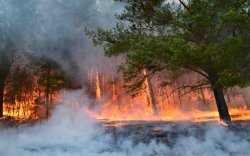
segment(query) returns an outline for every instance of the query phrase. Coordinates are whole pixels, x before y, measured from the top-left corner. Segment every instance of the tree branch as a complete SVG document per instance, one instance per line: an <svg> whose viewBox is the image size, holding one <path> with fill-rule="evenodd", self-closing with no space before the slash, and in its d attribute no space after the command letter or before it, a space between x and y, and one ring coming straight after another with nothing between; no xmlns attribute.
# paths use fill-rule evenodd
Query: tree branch
<svg viewBox="0 0 250 156"><path fill-rule="evenodd" d="M179 1L186 10L190 10L190 8L181 0L179 0Z"/></svg>
<svg viewBox="0 0 250 156"><path fill-rule="evenodd" d="M191 92L195 91L199 89L211 89L211 87L199 87L192 89L178 96L181 97Z"/></svg>
<svg viewBox="0 0 250 156"><path fill-rule="evenodd" d="M195 69L191 67L184 67L195 72L203 76L208 79L208 75L207 75L201 71L200 71L197 69Z"/></svg>
<svg viewBox="0 0 250 156"><path fill-rule="evenodd" d="M189 85L178 87L174 89L169 93L171 94L168 94L166 98L170 97L174 92L180 89L190 88L191 91L190 92L201 88L201 86L204 86L210 84L209 82L204 82L206 83L202 83L197 85ZM163 101L165 99L164 97Z"/></svg>

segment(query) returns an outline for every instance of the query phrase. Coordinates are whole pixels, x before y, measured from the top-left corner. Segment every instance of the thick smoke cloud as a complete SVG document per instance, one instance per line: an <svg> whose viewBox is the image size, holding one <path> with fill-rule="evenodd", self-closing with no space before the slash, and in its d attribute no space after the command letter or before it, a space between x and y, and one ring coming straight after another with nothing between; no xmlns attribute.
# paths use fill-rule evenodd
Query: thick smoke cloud
<svg viewBox="0 0 250 156"><path fill-rule="evenodd" d="M155 125L159 128L166 132L168 141L160 142L153 140L147 143L140 142L135 144L134 140L137 139L133 133L139 133L135 131L131 131L129 135L119 135L119 133L123 133L124 129L120 127L116 137L115 137L106 131L100 124L86 116L84 107L81 109L75 110L69 109L69 106L61 106L57 108L48 122L36 125L31 127L27 126L23 126L18 129L0 129L0 153L4 156L56 156L86 156L84 155L93 156L153 156L157 155L162 156L218 156L234 156L238 155L245 156L250 155L249 145L250 147L249 134L238 130L230 130L229 128L216 124L206 124L203 126L197 126L200 124L178 123L171 123L163 125ZM82 103L85 105L91 101L86 97L82 95L82 91L70 93L64 98L72 98L73 95ZM144 133L148 132L144 129Z"/></svg>
<svg viewBox="0 0 250 156"><path fill-rule="evenodd" d="M21 1L15 0L0 0L0 30L6 34L13 44L13 46L19 47L23 47L23 49L29 49L34 52L48 57L58 62L63 68L66 71L73 77L79 79L84 79L86 68L92 65L92 66L105 59L101 48L97 48L93 47L91 42L84 34L84 27L95 28L99 27L106 28L111 27L115 22L114 13L121 11L121 6L111 0L53 0L25 0Z"/></svg>

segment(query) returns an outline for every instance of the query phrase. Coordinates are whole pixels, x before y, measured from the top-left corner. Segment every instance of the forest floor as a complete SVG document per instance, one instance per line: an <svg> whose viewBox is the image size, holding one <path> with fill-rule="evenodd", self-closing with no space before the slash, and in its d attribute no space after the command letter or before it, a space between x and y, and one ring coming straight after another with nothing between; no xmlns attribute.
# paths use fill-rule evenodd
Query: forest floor
<svg viewBox="0 0 250 156"><path fill-rule="evenodd" d="M230 132L239 134L243 137L247 137L250 142L250 120L245 121L236 121L232 122L232 124L227 126L223 125L218 125L218 123L213 121L209 122L199 122L201 123L184 121L182 122L177 122L155 121L111 121L103 122L102 125L106 128L106 132L112 134L113 138L126 138L133 141L136 144L141 143L149 143L153 140L159 143L164 143L170 146L174 145L178 138L185 137L189 137L191 136L203 140L206 134L208 129L214 126L220 126L226 129Z"/></svg>
<svg viewBox="0 0 250 156"><path fill-rule="evenodd" d="M85 122L82 122L83 128L79 127L79 122L75 123L71 120L61 124L54 122L47 124L46 120L40 121L18 121L10 117L0 118L0 128L7 128L7 131L2 131L1 139L13 143L13 153L6 151L7 156L17 155L18 149L29 155L35 154L39 156L56 155L64 156L73 155L91 155L128 156L166 156L170 155L177 156L212 156L216 155L235 156L246 156L250 155L250 121L237 121L228 126L219 124L215 121L198 123L185 121L174 122L160 121L113 121L103 120L94 125L89 125ZM5 147L0 140L0 150L4 151ZM18 129L18 131L8 130L8 128L13 129ZM40 126L33 126L40 122ZM26 130L25 126L32 127ZM30 139L26 140L29 135ZM85 123L87 127L84 127Z"/></svg>
<svg viewBox="0 0 250 156"><path fill-rule="evenodd" d="M0 128L18 128L19 126L26 125L33 125L39 122L41 122L41 120L24 119L17 119L13 117L8 116L4 116L0 118Z"/></svg>

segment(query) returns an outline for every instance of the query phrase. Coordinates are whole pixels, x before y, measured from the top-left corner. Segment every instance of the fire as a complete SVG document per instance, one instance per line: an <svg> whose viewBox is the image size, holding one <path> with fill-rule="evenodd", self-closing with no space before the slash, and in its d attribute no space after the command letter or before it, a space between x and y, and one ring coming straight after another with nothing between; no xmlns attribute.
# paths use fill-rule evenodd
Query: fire
<svg viewBox="0 0 250 156"><path fill-rule="evenodd" d="M11 117L20 122L25 121L31 120L44 119L46 115L46 104L45 91L41 91L39 88L39 90L35 90L29 94L23 93L20 94L23 95L24 98L19 98L15 97L14 101L8 100L5 99L4 103L3 104L3 115L6 116ZM57 98L60 97L61 93L54 92L54 93L49 95L49 109L53 108L53 101L56 101Z"/></svg>
<svg viewBox="0 0 250 156"><path fill-rule="evenodd" d="M101 85L97 85L100 87L96 87L96 92L97 96L101 91L103 93L102 97L98 96L95 98L99 101L96 107L100 110L98 111L94 111L88 110L88 115L98 120L115 121L133 121L137 120L154 121L186 121L199 122L216 121L222 124L219 118L219 115L214 100L213 95L209 89L205 89L199 90L195 92L190 93L180 98L180 94L183 94L184 90L173 94L170 97L166 96L173 88L169 87L161 88L157 87L158 81L154 79L146 79L144 84L145 90L137 96L133 98L128 95L123 87L122 80L117 80L114 83L113 73L112 74L112 79L113 83L109 84ZM229 111L233 121L244 120L250 120L250 110L247 109L244 103L243 97L239 93L238 95L227 97L227 102L229 107ZM146 75L147 70L143 70L143 74ZM96 79L96 83L99 84L99 79ZM97 77L101 76L98 72Z"/></svg>
<svg viewBox="0 0 250 156"><path fill-rule="evenodd" d="M136 121L140 120L147 121L184 121L201 122L216 121L221 124L218 113L213 96L213 95L209 89L203 89L181 96L186 91L183 90L170 94L173 88L180 86L177 83L166 87L161 88L157 79L155 78L150 79L146 78L143 87L142 85L143 91L133 98L128 94L123 86L123 80L112 71L104 74L92 69L88 71L88 79L89 87L86 92L89 92L94 101L88 109L87 114L91 117L103 121ZM45 113L46 107L44 99L40 99L39 97L44 97L45 93L40 93L34 92L30 99L29 98L30 103L21 102L20 100L16 100L13 104L4 103L4 116L11 116L16 119L23 120L45 118L40 116ZM244 120L250 120L250 110L247 109L242 95L236 90L229 94L226 94L226 98L231 116L233 121ZM51 96L51 100L68 105L75 110L79 109L84 104L80 102L78 98L73 95L67 95L71 93L64 90ZM142 74L147 75L147 71L145 69ZM49 106L52 110L53 103Z"/></svg>
<svg viewBox="0 0 250 156"><path fill-rule="evenodd" d="M5 116L9 116L15 119L15 120L22 121L30 119L37 119L37 116L33 114L36 108L34 101L34 96L30 97L27 96L25 100L23 101L21 101L16 98L15 99L13 102L7 103L9 102L4 102L3 109L3 115ZM32 94L35 95L35 92Z"/></svg>
<svg viewBox="0 0 250 156"><path fill-rule="evenodd" d="M28 119L31 115L32 112L31 111L24 103L18 103L20 104L10 106L6 106L5 104L3 115L6 116L11 116L17 119ZM8 107L10 108L7 108Z"/></svg>
<svg viewBox="0 0 250 156"><path fill-rule="evenodd" d="M99 78L99 74L97 71L96 76L96 99L101 99L101 94L100 83Z"/></svg>

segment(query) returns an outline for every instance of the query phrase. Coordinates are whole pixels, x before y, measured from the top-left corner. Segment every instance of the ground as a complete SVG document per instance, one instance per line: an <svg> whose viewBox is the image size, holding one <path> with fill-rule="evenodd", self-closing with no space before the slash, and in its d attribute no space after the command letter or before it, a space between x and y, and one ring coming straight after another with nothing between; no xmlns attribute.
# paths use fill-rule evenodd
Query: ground
<svg viewBox="0 0 250 156"><path fill-rule="evenodd" d="M2 141L0 141L0 151L5 156L12 156L21 153L26 156L30 155L45 156L53 155L57 156L81 156L85 155L96 156L164 156L240 156L246 156L250 155L250 121L238 121L228 126L222 125L215 122L205 122L197 123L184 121L180 122L148 121L110 121L104 120L87 124L88 120L82 120L71 118L64 118L60 120L53 120L36 123L32 122L19 122L11 118L5 118L0 119L1 130L0 137ZM10 150L5 150L7 148Z"/></svg>

